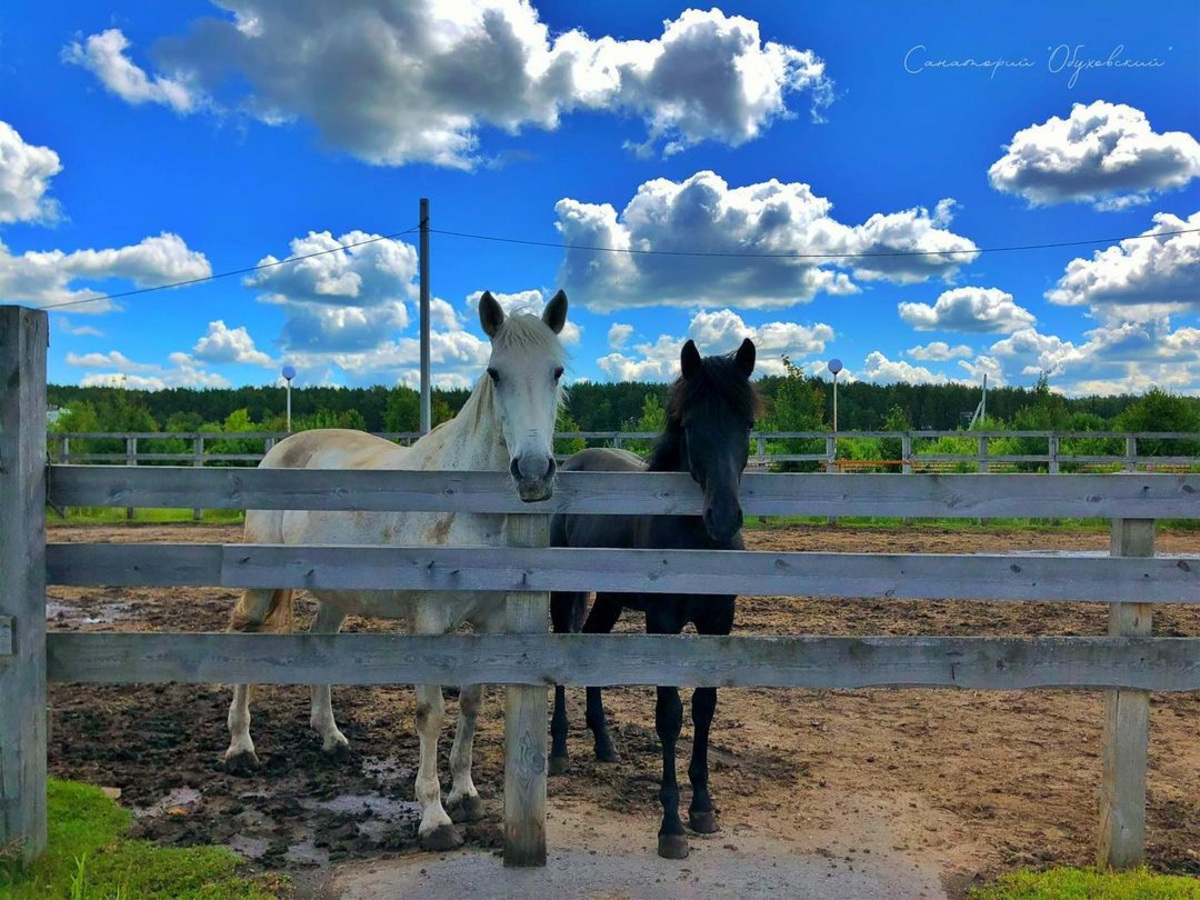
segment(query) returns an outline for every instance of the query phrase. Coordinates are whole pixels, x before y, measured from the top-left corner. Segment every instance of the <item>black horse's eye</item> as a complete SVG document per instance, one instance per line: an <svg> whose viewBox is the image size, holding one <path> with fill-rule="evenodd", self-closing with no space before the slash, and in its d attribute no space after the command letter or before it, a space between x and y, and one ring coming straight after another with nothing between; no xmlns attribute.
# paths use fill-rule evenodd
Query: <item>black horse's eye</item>
<svg viewBox="0 0 1200 900"><path fill-rule="evenodd" d="M499 372L495 369L490 367L487 370L487 374L495 384L499 384L500 378Z"/></svg>
<svg viewBox="0 0 1200 900"><path fill-rule="evenodd" d="M561 367L556 367L554 371L554 379L556 382L559 381L564 373L564 369Z"/></svg>

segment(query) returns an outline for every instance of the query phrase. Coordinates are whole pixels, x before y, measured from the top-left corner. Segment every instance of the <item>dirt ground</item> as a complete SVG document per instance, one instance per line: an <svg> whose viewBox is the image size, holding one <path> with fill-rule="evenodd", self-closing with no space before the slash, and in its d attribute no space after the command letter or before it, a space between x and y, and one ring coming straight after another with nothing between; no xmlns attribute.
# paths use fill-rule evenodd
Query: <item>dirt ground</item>
<svg viewBox="0 0 1200 900"><path fill-rule="evenodd" d="M831 867L871 869L871 854L896 854L933 873L951 895L1009 868L1090 863L1098 818L1102 698L1097 692L832 691L722 690L712 735L712 788L723 830L692 845L748 855L766 843L825 858ZM214 685L103 686L59 685L51 687L51 774L118 788L124 805L136 810L138 833L167 844L227 843L262 867L287 870L301 896L319 894L337 866L415 852L414 767L417 749L411 688L334 688L335 714L352 747L347 759L326 759L309 725L306 688L264 687L254 696L252 732L264 766L252 776L225 773L227 689ZM767 597L739 599L735 634L1086 635L1106 632L1107 607L1076 604L867 601ZM616 765L595 763L583 722L581 689L568 690L572 723L570 774L550 781L552 813L575 817L652 854L660 760L654 725L652 688L608 690L609 717L622 758ZM1148 820L1149 864L1158 871L1200 875L1200 694L1152 697ZM1104 532L833 528L796 526L747 532L750 549L879 552L991 552L1107 550ZM52 587L49 627L60 630L223 630L236 593L218 589L128 589ZM488 804L489 816L465 829L469 847L493 851L501 844L502 696L492 689L479 722L474 777ZM51 528L54 541L238 541L240 528L159 526ZM1155 635L1200 636L1200 604L1155 611ZM1200 532L1159 533L1159 553L1200 554ZM450 690L441 752L443 784L457 705ZM350 619L346 630L389 630L393 624ZM680 772L686 769L690 723L685 713ZM642 624L627 613L618 629L636 631Z"/></svg>

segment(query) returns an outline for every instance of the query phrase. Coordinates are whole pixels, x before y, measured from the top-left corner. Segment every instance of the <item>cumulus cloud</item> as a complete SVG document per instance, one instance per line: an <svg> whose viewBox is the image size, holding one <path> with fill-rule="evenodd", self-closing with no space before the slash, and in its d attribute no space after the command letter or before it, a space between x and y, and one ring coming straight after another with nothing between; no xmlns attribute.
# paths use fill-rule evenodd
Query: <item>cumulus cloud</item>
<svg viewBox="0 0 1200 900"><path fill-rule="evenodd" d="M925 207L872 216L864 224L849 226L831 217L832 202L815 194L809 185L774 180L733 188L713 171L700 171L680 183L663 178L644 182L619 215L613 206L565 198L556 203L557 227L567 247L558 280L574 296L596 311L648 305L782 307L810 301L819 292L842 296L860 291L849 276L907 284L951 275L977 255L975 243L948 230L952 202L941 202L932 214ZM831 260L795 258L804 254L882 254L913 251L927 255ZM578 248L597 246L632 252L599 252Z"/></svg>
<svg viewBox="0 0 1200 900"><path fill-rule="evenodd" d="M541 315L548 300L547 293L538 288L514 292L492 292L493 297L501 306L505 313L510 315L517 311ZM568 319L560 335L561 342L566 345L578 345L582 339L582 327L568 315ZM484 291L480 290L471 293L467 298L467 305L473 315L477 316L478 302Z"/></svg>
<svg viewBox="0 0 1200 900"><path fill-rule="evenodd" d="M946 375L933 372L927 368L913 365L903 360L889 360L881 351L873 351L865 358L861 371L862 376L867 380L879 383L946 384L949 380Z"/></svg>
<svg viewBox="0 0 1200 900"><path fill-rule="evenodd" d="M1034 315L1014 302L1011 294L996 288L960 287L944 291L932 305L913 302L898 303L898 311L902 320L919 331L946 331L971 333L1010 332L1033 324L1036 320Z"/></svg>
<svg viewBox="0 0 1200 900"><path fill-rule="evenodd" d="M160 390L177 387L196 388L223 388L231 386L223 376L205 370L202 363L185 353L175 352L169 355L170 366L136 362L114 349L108 353L68 354L66 360L69 365L85 368L104 368L110 371L85 373L80 379L80 385L85 387L96 386L146 390Z"/></svg>
<svg viewBox="0 0 1200 900"><path fill-rule="evenodd" d="M207 333L199 339L193 349L194 356L198 360L214 363L244 363L263 366L273 366L274 362L270 356L256 348L253 340L245 326L230 329L223 320L209 322Z"/></svg>
<svg viewBox="0 0 1200 900"><path fill-rule="evenodd" d="M409 319L404 300L416 297L417 252L410 244L359 231L351 231L335 239L329 231L309 233L290 242L288 257L310 256L297 262L259 270L244 280L246 286L260 290L259 301L284 307L287 317L279 342L288 351L364 351L382 345L407 326ZM270 254L259 261L260 266L278 262L278 258Z"/></svg>
<svg viewBox="0 0 1200 900"><path fill-rule="evenodd" d="M1073 306L1089 304L1093 313L1105 319L1155 319L1172 312L1200 310L1200 230L1189 233L1127 240L1095 252L1090 259L1076 258L1070 262L1056 284L1045 296L1051 303ZM1154 226L1141 234L1152 235L1187 229L1200 229L1200 211L1185 219L1165 212L1153 216Z"/></svg>
<svg viewBox="0 0 1200 900"><path fill-rule="evenodd" d="M1076 202L1090 202L1103 211L1149 202L1156 193L1182 187L1200 174L1200 144L1187 132L1154 133L1144 112L1132 107L1098 100L1089 105L1075 103L1068 118L1055 117L1017 132L1002 157L989 168L989 180L997 190L1020 195L1034 206Z"/></svg>
<svg viewBox="0 0 1200 900"><path fill-rule="evenodd" d="M191 113L204 102L204 95L182 79L156 75L151 77L125 54L131 43L120 30L114 28L87 37L83 42L75 41L64 47L61 55L63 61L83 67L94 74L107 90L134 106L146 103L164 105L181 114Z"/></svg>
<svg viewBox="0 0 1200 900"><path fill-rule="evenodd" d="M944 361L959 357L970 357L973 352L972 348L964 344L957 345L952 347L944 341L935 341L924 345L919 345L908 349L905 353L912 358L923 361Z"/></svg>
<svg viewBox="0 0 1200 900"><path fill-rule="evenodd" d="M1000 386L1005 384L1005 375L1001 362L992 356L980 355L973 360L959 360L957 364L966 374L968 381L975 383L983 382L985 375L992 386Z"/></svg>
<svg viewBox="0 0 1200 900"><path fill-rule="evenodd" d="M552 38L529 0L471 0L467 2L347 0L333 18L324 4L286 0L232 0L221 4L229 15L197 20L186 35L160 40L154 51L166 75L149 75L127 57L128 40L115 28L66 47L63 57L91 69L112 92L131 102L159 102L185 112L203 105L205 95L221 95L270 126L300 117L313 121L325 141L374 164L397 165L416 161L467 168L481 161L478 132L487 125L515 132L526 126L554 129L563 115L584 109L634 116L644 121L648 137L633 147L642 151L661 145L666 155L707 140L735 146L755 138L776 119L790 114L790 95L807 92L815 119L834 96L824 63L813 51L762 40L758 22L719 11L686 10L649 41L593 38L576 29Z"/></svg>
<svg viewBox="0 0 1200 900"><path fill-rule="evenodd" d="M67 334L74 336L85 336L104 337L103 333L93 326L87 325L83 325L75 326L66 316L60 316L55 319L55 323L56 327Z"/></svg>
<svg viewBox="0 0 1200 900"><path fill-rule="evenodd" d="M81 281L98 282L114 278L129 280L139 287L152 287L180 281L206 277L211 274L211 267L204 254L190 249L181 237L172 233L165 233L126 247L99 250L87 249L68 253L60 250L26 252L16 256L0 242L0 295L10 301L42 306L103 296L101 291L76 285ZM91 314L107 312L117 308L110 300L73 306L72 314Z"/></svg>
<svg viewBox="0 0 1200 900"><path fill-rule="evenodd" d="M597 364L609 377L619 381L647 380L656 381L670 380L678 374L680 351L687 337L694 340L703 355L718 355L732 352L748 337L755 343L757 351L756 373L777 375L784 373L783 356L796 361L824 352L826 343L834 338L834 330L824 322L808 326L790 322L771 322L758 326L747 325L733 310L723 309L711 312L701 311L690 320L686 338L663 334L654 341L635 344L628 353L619 349L598 359Z"/></svg>
<svg viewBox="0 0 1200 900"><path fill-rule="evenodd" d="M634 331L634 327L630 324L622 323L613 323L608 330L607 337L608 344L610 349L617 351L621 350L627 343Z"/></svg>
<svg viewBox="0 0 1200 900"><path fill-rule="evenodd" d="M27 221L54 221L59 215L58 203L47 195L51 179L63 170L58 154L48 147L27 144L14 128L6 122L0 120L0 224Z"/></svg>

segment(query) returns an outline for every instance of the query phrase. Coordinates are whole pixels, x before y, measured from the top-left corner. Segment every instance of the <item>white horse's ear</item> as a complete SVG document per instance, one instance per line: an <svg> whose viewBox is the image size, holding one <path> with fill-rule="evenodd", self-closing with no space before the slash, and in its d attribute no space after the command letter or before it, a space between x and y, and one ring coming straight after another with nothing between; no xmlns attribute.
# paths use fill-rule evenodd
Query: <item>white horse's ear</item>
<svg viewBox="0 0 1200 900"><path fill-rule="evenodd" d="M484 291L479 300L479 311L481 327L489 338L494 338L502 326L505 317L505 313L499 303L489 291Z"/></svg>
<svg viewBox="0 0 1200 900"><path fill-rule="evenodd" d="M568 306L567 296L564 291L560 289L546 306L541 319L555 334L559 334L565 325L567 316Z"/></svg>
<svg viewBox="0 0 1200 900"><path fill-rule="evenodd" d="M754 369L756 358L756 348L752 341L747 337L742 343L736 353L735 360L739 368L743 373L747 379L751 377Z"/></svg>
<svg viewBox="0 0 1200 900"><path fill-rule="evenodd" d="M689 339L682 348L681 355L681 370L684 379L689 379L699 372L702 362L700 354L694 342Z"/></svg>

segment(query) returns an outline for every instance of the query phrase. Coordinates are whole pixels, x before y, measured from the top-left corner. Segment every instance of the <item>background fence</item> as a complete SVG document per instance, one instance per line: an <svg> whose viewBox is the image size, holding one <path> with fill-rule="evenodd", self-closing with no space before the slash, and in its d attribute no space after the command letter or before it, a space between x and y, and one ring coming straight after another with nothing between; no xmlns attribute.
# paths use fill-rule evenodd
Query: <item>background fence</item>
<svg viewBox="0 0 1200 900"><path fill-rule="evenodd" d="M28 856L45 844L46 680L84 682L489 683L506 685L505 863L544 865L548 685L676 684L689 686L1047 688L1104 689L1106 697L1098 859L1103 865L1132 866L1143 860L1150 691L1200 691L1200 639L1151 636L1153 606L1200 602L1200 558L1154 557L1154 519L1200 518L1200 476L1132 473L1110 475L748 474L742 485L743 508L756 515L972 517L1100 517L1112 519L1112 556L1082 559L1038 556L545 549L548 512L698 514L702 501L696 485L683 473L564 473L550 501L520 504L505 473L263 470L256 469L45 465L45 314L11 307L0 309L0 565L0 797L0 842L20 840ZM1108 636L1039 638L925 637L730 637L548 634L548 591L559 589L826 596L853 602L865 598L1110 602ZM264 587L503 591L507 594L509 634L422 637L387 634L307 635L124 633L45 633L46 582L66 585ZM46 501L63 506L127 506L283 509L424 510L507 513L511 549L68 543L46 545L44 526Z"/></svg>

